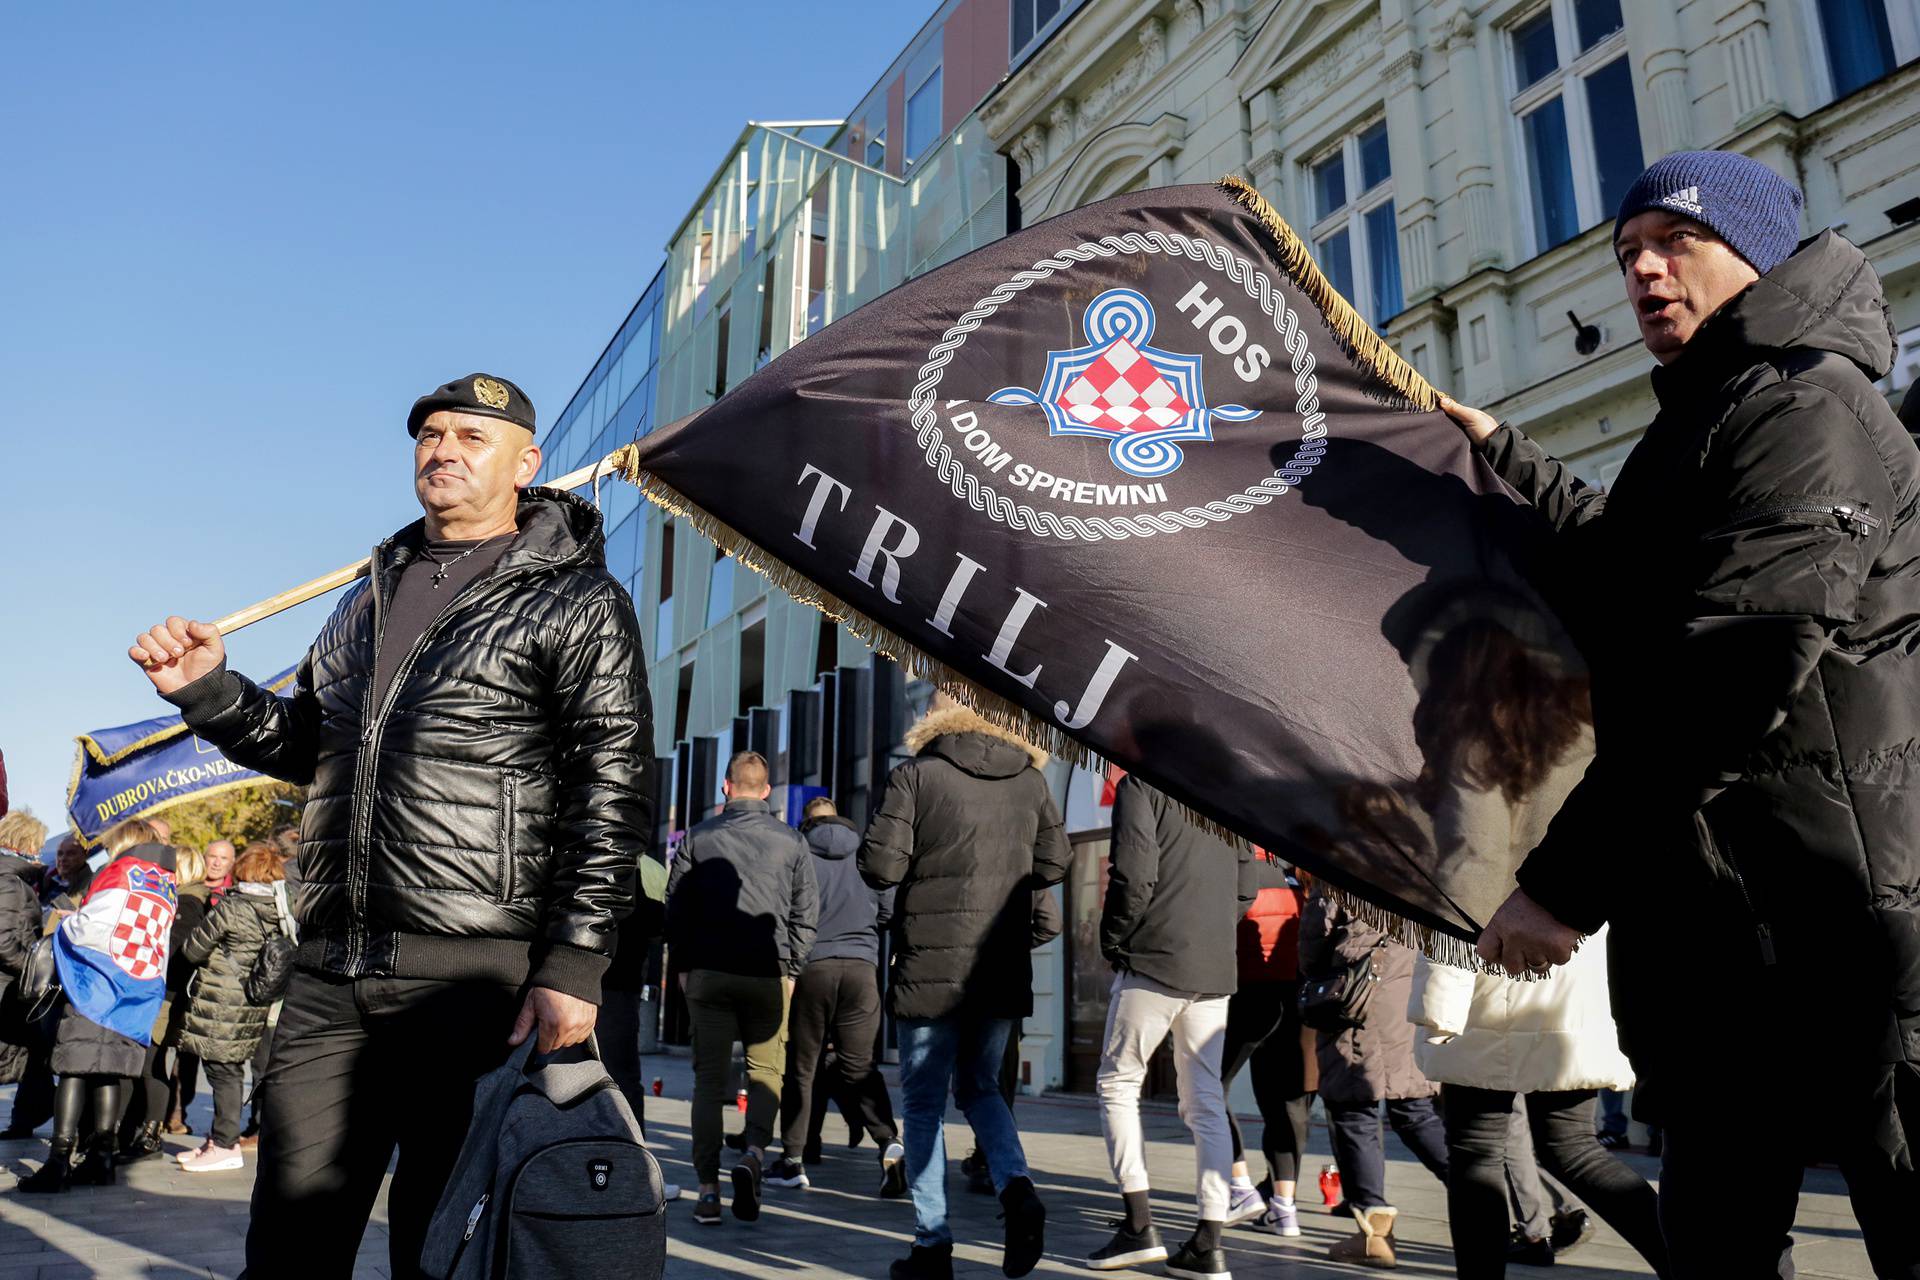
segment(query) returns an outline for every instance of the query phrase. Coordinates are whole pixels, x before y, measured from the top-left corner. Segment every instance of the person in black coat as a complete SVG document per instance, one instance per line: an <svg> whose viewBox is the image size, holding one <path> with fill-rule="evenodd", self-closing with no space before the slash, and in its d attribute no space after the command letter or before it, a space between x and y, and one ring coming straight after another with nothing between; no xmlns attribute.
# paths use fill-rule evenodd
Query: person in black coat
<svg viewBox="0 0 1920 1280"><path fill-rule="evenodd" d="M68 1000L59 1015L51 1063L58 1080L55 1097L54 1124L48 1159L41 1169L17 1182L17 1190L28 1193L66 1192L74 1182L90 1185L112 1185L116 1180L117 1148L116 1131L125 1081L139 1072L146 1057L146 1045L89 1019ZM175 857L171 846L158 842L156 830L142 819L125 821L109 831L102 842L115 861L139 860L164 869L170 882ZM93 1126L87 1141L84 1161L76 1166L74 1159L83 1119L90 1114Z"/></svg>
<svg viewBox="0 0 1920 1280"><path fill-rule="evenodd" d="M4 989L20 977L39 934L41 917L38 899L29 882L42 869L36 857L0 845L0 989ZM0 1004L0 1084L18 1084L27 1073L33 1045L38 1038L33 1027L24 1022L20 1002L9 993Z"/></svg>
<svg viewBox="0 0 1920 1280"><path fill-rule="evenodd" d="M1485 461L1539 516L1580 595L1559 602L1590 665L1597 754L1482 934L1481 955L1512 970L1543 972L1608 922L1621 1041L1637 1071L1636 1114L1665 1125L1660 1213L1675 1276L1763 1275L1789 1266L1797 1187L1809 1157L1838 1160L1877 1273L1920 1277L1920 1236L1909 1219L1920 1198L1920 947L1919 774L1911 765L1920 732L1920 451L1873 383L1889 370L1895 343L1881 286L1863 252L1830 229L1800 244L1801 192L1761 164L1733 153L1686 152L1655 162L1627 193L1613 244L1654 370L1659 412L1607 493L1586 485L1517 430L1447 401ZM1784 1080L1816 1100L1822 1122L1788 1129L1755 1124ZM1805 1034L1753 1035L1789 1010L1816 1021ZM1709 997L1688 975L1712 973Z"/></svg>
<svg viewBox="0 0 1920 1280"><path fill-rule="evenodd" d="M944 1122L949 1087L975 1134L1006 1212L1004 1273L1013 1278L1029 1273L1044 1249L1045 1210L1032 1185L1016 1126L997 1085L1007 1038L1032 1008L1033 890L1061 882L1072 859L1064 824L1042 771L1046 754L962 706L941 704L907 732L906 745L917 755L890 774L858 853L861 874L875 888L899 887L895 903L897 947L889 997L899 1031L905 1144L917 1225L912 1253L891 1269L896 1280L951 1275L952 1236L946 1213Z"/></svg>
<svg viewBox="0 0 1920 1280"><path fill-rule="evenodd" d="M247 1249L255 1274L348 1274L389 1161L401 1151L387 1210L388 1252L395 1274L414 1275L429 1222L470 1127L474 1083L529 1038L547 1054L590 1036L621 920L633 910L635 857L652 825L652 727L640 628L628 593L608 570L600 511L581 497L533 485L541 464L531 401L507 380L478 373L436 387L405 415L413 445L405 465L424 515L374 548L366 580L344 592L281 697L229 670L218 627L174 615L138 636L126 652L198 736L235 763L307 788L300 844L299 947L273 1043Z"/></svg>

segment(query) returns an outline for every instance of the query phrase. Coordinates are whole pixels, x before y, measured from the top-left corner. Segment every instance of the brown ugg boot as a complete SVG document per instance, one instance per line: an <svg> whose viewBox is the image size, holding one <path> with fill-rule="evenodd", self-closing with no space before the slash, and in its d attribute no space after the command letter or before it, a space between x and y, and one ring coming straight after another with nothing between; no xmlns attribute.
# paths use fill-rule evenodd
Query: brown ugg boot
<svg viewBox="0 0 1920 1280"><path fill-rule="evenodd" d="M1358 1227L1358 1233L1333 1245L1327 1254L1331 1260L1357 1262L1382 1269L1397 1267L1397 1261L1392 1234L1398 1210L1390 1207L1378 1207L1363 1211L1357 1208L1352 1211Z"/></svg>

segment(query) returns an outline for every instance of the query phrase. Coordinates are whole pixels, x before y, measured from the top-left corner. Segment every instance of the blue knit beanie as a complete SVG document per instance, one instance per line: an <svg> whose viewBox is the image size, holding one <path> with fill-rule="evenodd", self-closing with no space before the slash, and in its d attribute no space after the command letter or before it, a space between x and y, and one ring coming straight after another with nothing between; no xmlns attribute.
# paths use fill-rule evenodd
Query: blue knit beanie
<svg viewBox="0 0 1920 1280"><path fill-rule="evenodd" d="M1690 151L1671 154L1650 165L1632 185L1621 204L1613 231L1616 243L1624 223L1642 212L1657 209L1680 213L1709 226L1763 276L1791 256L1800 240L1800 212L1805 201L1800 189L1767 166L1740 153L1720 151Z"/></svg>

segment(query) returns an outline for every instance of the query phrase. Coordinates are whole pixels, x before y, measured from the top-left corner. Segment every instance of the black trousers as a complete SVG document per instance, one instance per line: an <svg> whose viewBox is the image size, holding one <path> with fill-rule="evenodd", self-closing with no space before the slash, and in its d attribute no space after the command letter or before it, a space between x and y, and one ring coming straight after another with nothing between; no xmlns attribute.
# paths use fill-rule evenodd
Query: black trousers
<svg viewBox="0 0 1920 1280"><path fill-rule="evenodd" d="M24 1074L19 1082L13 1104L10 1127L25 1131L36 1129L54 1116L56 1080L51 1068L51 1057L59 1002L55 1002L56 1013L29 1025L27 1037L28 1056Z"/></svg>
<svg viewBox="0 0 1920 1280"><path fill-rule="evenodd" d="M1448 1151L1448 1209L1457 1273L1462 1280L1499 1280L1506 1275L1509 1227L1506 1165L1514 1105L1514 1093L1444 1084L1443 1105ZM1669 1274L1658 1224L1654 1192L1644 1179L1599 1144L1594 1125L1593 1090L1528 1094L1524 1096L1536 1161L1627 1240L1661 1276Z"/></svg>
<svg viewBox="0 0 1920 1280"><path fill-rule="evenodd" d="M812 1116L823 1046L830 1031L836 1048L844 1100L855 1105L856 1115L848 1118L883 1148L895 1138L891 1115L883 1116L871 1097L876 1073L873 1055L881 1014L877 969L871 961L855 958L817 960L808 964L797 978L789 1012L786 1074L783 1084L781 1114L783 1147L788 1158L799 1159L807 1142Z"/></svg>
<svg viewBox="0 0 1920 1280"><path fill-rule="evenodd" d="M213 1095L214 1117L209 1133L213 1143L223 1147L232 1147L238 1142L242 1125L242 1115L245 1099L246 1062L221 1062L203 1061L202 1066Z"/></svg>
<svg viewBox="0 0 1920 1280"><path fill-rule="evenodd" d="M1899 1171L1868 1140L1841 1141L1840 1101L1815 1088L1802 1089L1820 1122L1801 1131L1757 1122L1779 1099L1730 1081L1710 1094L1694 1089L1684 1098L1661 1093L1665 1143L1659 1190L1659 1216L1676 1280L1793 1276L1791 1236L1804 1169L1810 1154L1837 1157L1876 1277L1920 1280L1920 1170ZM1750 1079L1771 1084L1794 1077L1754 1071ZM1828 1150L1809 1152L1814 1140L1828 1145Z"/></svg>
<svg viewBox="0 0 1920 1280"><path fill-rule="evenodd" d="M391 1271L396 1280L415 1280L425 1231L471 1123L474 1081L503 1062L521 998L517 989L494 984L386 978L338 979L297 970L290 985L273 1041L246 1253L247 1273L256 1280L292 1276L350 1277L371 1210L397 1146L399 1155L388 1198Z"/></svg>
<svg viewBox="0 0 1920 1280"><path fill-rule="evenodd" d="M1251 1066L1251 1085L1263 1122L1262 1146L1272 1180L1296 1183L1307 1140L1313 1094L1304 1087L1304 1054L1297 1008L1298 981L1243 983L1230 999L1221 1073L1225 1089L1229 1091L1240 1070ZM1245 1160L1245 1140L1230 1107L1228 1115L1235 1163Z"/></svg>
<svg viewBox="0 0 1920 1280"><path fill-rule="evenodd" d="M654 1009L652 1002L644 1000L641 992L609 988L603 989L595 1035L603 1064L625 1098L645 1134L644 1108L647 1089L643 1076L643 1062L639 1048L642 1017Z"/></svg>
<svg viewBox="0 0 1920 1280"><path fill-rule="evenodd" d="M1354 1104L1326 1102L1332 1150L1341 1176L1344 1201L1355 1208L1367 1209L1387 1206L1385 1183L1385 1157L1378 1102ZM1406 1147L1443 1183L1447 1181L1449 1163L1443 1126L1431 1097L1410 1099L1391 1099L1386 1102L1387 1122Z"/></svg>

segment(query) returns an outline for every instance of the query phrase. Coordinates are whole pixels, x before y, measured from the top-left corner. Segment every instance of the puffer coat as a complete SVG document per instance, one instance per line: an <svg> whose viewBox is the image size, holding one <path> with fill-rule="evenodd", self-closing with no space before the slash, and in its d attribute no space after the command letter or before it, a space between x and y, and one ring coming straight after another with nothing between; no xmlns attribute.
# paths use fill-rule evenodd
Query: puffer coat
<svg viewBox="0 0 1920 1280"><path fill-rule="evenodd" d="M573 495L535 488L520 494L517 535L491 571L454 598L403 657L379 706L368 705L385 610L406 565L422 553L423 524L418 521L374 549L370 578L344 596L299 667L291 697L277 697L223 668L171 696L194 731L239 765L309 787L301 838L301 967L335 975L481 980L549 987L596 1004L621 921L634 906L637 854L651 842L653 732L641 637L631 599L606 568L599 512Z"/></svg>
<svg viewBox="0 0 1920 1280"><path fill-rule="evenodd" d="M1826 231L1709 317L1677 357L1652 375L1660 410L1608 493L1586 486L1515 430L1502 426L1481 448L1490 465L1557 531L1559 581L1580 583L1578 598L1557 600L1590 664L1598 754L1517 876L1527 893L1562 921L1590 934L1609 921L1621 1039L1645 1085L1681 1106L1704 1105L1725 1071L1794 1081L1825 1099L1832 1128L1911 1167L1908 1129L1920 1128L1920 684L1920 452L1872 381L1888 371L1895 343L1878 280L1859 248ZM1766 1037L1754 1058L1752 1028L1776 1024L1783 1009L1816 1020L1805 1035ZM1712 998L1701 999L1700 974L1711 974Z"/></svg>
<svg viewBox="0 0 1920 1280"><path fill-rule="evenodd" d="M186 940L180 957L195 968L178 1048L207 1062L238 1063L251 1059L266 1028L268 1006L248 1003L242 986L264 944L280 928L270 885L244 882L229 891Z"/></svg>
<svg viewBox="0 0 1920 1280"><path fill-rule="evenodd" d="M1301 972L1306 979L1322 977L1371 953L1378 981L1369 999L1363 1026L1316 1034L1320 1097L1334 1104L1361 1104L1433 1096L1439 1087L1421 1073L1414 1056L1415 1029L1407 1015L1415 956L1411 950L1394 942L1381 947L1383 933L1362 923L1325 892L1310 893L1300 924Z"/></svg>
<svg viewBox="0 0 1920 1280"><path fill-rule="evenodd" d="M40 933L41 911L37 896L26 879L39 869L36 860L0 849L0 990L5 993L0 1002L0 1084L17 1083L25 1074L33 1029L22 1021L20 1003L13 995L13 988Z"/></svg>
<svg viewBox="0 0 1920 1280"><path fill-rule="evenodd" d="M1606 929L1585 941L1569 963L1542 979L1525 981L1490 973L1476 973L1416 957L1408 1014L1416 1026L1415 1059L1422 1073L1435 1082L1519 1093L1632 1088L1635 1076L1619 1045L1609 999Z"/></svg>
<svg viewBox="0 0 1920 1280"><path fill-rule="evenodd" d="M979 1017L1020 1018L1032 1013L1031 945L1034 938L1034 890L1063 880L1071 857L1060 814L1042 773L1046 755L960 706L933 711L909 730L905 743L917 756L891 772L858 852L860 873L869 885L882 889L898 886L894 907L895 946L890 1001L895 1017L929 1019L963 1012Z"/></svg>

